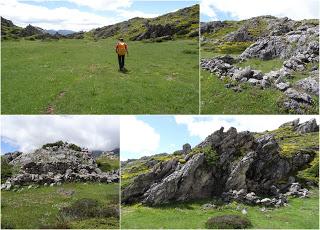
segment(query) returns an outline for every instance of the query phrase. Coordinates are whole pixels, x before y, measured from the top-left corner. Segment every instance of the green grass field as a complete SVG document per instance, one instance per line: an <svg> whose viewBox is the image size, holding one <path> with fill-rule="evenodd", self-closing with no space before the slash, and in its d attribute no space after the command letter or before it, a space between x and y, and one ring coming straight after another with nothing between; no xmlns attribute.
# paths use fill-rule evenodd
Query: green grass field
<svg viewBox="0 0 320 230"><path fill-rule="evenodd" d="M60 186L50 187L43 187L29 189L25 188L22 192L5 191L1 191L1 228L8 228L32 229L43 228L99 228L119 228L119 220L115 217L105 218L97 217L78 219L67 219L63 224L61 218L59 218L59 209L70 206L73 203L81 199L86 198L95 200L102 205L118 207L119 195L119 184L80 183L68 183ZM67 193L74 191L72 195Z"/></svg>
<svg viewBox="0 0 320 230"><path fill-rule="evenodd" d="M126 59L126 67L128 71L124 73L118 71L117 57L114 51L116 40L110 39L95 41L85 40L33 41L2 41L2 67L1 71L2 79L1 92L2 100L2 114L119 114L193 114L198 113L199 88L198 71L198 42L194 40L180 40L156 43L136 42L128 42L129 50L129 55Z"/></svg>
<svg viewBox="0 0 320 230"><path fill-rule="evenodd" d="M241 210L246 207L247 211L247 216L253 224L252 228L259 229L319 229L319 194L317 190L312 190L313 194L310 198L302 199L298 198L294 198L289 201L289 206L276 209L269 209L265 212L262 212L258 206L249 206L233 202L229 205L218 206L218 209L208 210L202 210L201 205L210 201L204 201L165 205L158 207L148 207L138 204L130 206L122 206L121 228L162 229L203 229L208 218L219 215L232 214L241 214ZM239 210L237 210L237 205L241 206Z"/></svg>

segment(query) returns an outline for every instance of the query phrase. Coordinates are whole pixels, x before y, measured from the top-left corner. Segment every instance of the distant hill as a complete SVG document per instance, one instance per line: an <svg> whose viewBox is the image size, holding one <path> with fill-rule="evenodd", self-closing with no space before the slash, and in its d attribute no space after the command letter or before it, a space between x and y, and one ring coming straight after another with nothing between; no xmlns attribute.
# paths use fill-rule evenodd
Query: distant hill
<svg viewBox="0 0 320 230"><path fill-rule="evenodd" d="M174 12L153 18L133 18L127 21L94 29L88 32L76 32L68 30L47 30L29 25L25 28L22 28L15 25L11 21L1 17L1 34L2 40L25 38L29 40L42 39L58 39L62 38L77 39L84 39L84 38L97 40L112 37L118 38L119 37L134 41L143 40L159 41L168 40L179 38L198 38L199 30L199 4L181 9Z"/></svg>
<svg viewBox="0 0 320 230"><path fill-rule="evenodd" d="M199 5L193 5L193 6L184 8L177 11L153 18L133 18L127 21L95 29L89 32L94 38L98 38L119 37L123 37L130 40L137 40L154 39L162 37L170 38L173 37L198 37L199 21Z"/></svg>
<svg viewBox="0 0 320 230"><path fill-rule="evenodd" d="M46 30L46 32L52 35L56 34L57 33L63 35L67 35L72 34L77 32L70 30Z"/></svg>

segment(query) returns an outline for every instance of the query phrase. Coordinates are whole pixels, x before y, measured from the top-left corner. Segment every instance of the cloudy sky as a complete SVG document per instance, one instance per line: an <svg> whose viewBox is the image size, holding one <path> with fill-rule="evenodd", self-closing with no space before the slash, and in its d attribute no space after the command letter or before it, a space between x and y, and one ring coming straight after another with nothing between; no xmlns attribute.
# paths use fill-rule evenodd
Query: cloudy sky
<svg viewBox="0 0 320 230"><path fill-rule="evenodd" d="M12 151L18 150L24 152L30 152L40 147L44 144L54 142L61 140L94 150L110 150L119 147L119 116L57 116L59 115L51 116L44 115L42 116L26 116L22 115L16 116L7 116L1 115L1 154Z"/></svg>
<svg viewBox="0 0 320 230"><path fill-rule="evenodd" d="M229 20L239 20L246 19L257 16L266 15L271 15L279 17L287 17L298 20L304 19L315 18L319 18L319 0L201 0L201 21Z"/></svg>
<svg viewBox="0 0 320 230"><path fill-rule="evenodd" d="M57 30L61 29L65 29L77 31L84 30L86 31L95 28L120 22L135 17L155 17L182 8L193 5L197 1L168 1L159 1L123 0L4 0L0 2L0 12L3 17L13 21L17 25L24 27L29 24L35 25L45 29L53 29Z"/></svg>
<svg viewBox="0 0 320 230"><path fill-rule="evenodd" d="M260 132L267 130L272 130L277 128L284 123L299 118L301 123L315 117L316 116L280 115L275 116L253 115L249 116L241 115L234 116L230 115L220 116L186 116L183 115L179 116L122 116L120 128L121 144L121 160L135 158L139 158L146 155L151 155L164 152L171 153L176 150L181 149L183 144L188 143L193 147L202 141L210 134L219 129L223 126L226 130L231 127L235 127L239 131L247 131L245 130ZM319 125L319 117L317 121Z"/></svg>

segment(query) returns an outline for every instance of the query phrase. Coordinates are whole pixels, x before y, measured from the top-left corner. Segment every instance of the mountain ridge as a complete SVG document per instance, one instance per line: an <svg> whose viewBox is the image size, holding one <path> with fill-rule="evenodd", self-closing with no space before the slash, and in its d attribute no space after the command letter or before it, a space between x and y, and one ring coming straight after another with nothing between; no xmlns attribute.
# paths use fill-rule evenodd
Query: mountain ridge
<svg viewBox="0 0 320 230"><path fill-rule="evenodd" d="M80 31L66 34L62 34L56 31L46 30L29 25L25 28L18 27L13 24L12 21L5 19L1 17L1 26L2 32L1 36L3 40L25 38L29 40L44 39L59 39L63 38L70 39L82 39L86 38L95 40L113 37L117 38L122 37L126 39L135 41L138 40L156 40L158 41L169 40L177 38L193 38L198 37L199 13L199 5L197 4L190 7L186 7L182 9L153 18L143 18L137 17L121 22L115 24L93 29L87 32Z"/></svg>

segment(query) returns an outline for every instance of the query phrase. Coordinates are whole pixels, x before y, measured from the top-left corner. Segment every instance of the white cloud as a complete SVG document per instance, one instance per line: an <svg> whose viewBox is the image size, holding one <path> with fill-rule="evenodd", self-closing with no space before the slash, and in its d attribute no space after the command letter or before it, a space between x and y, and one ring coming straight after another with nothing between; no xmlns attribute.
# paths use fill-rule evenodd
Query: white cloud
<svg viewBox="0 0 320 230"><path fill-rule="evenodd" d="M150 155L154 154L158 148L160 143L160 135L148 124L138 119L134 116L122 116L120 120L120 138L121 160L125 160L131 158L138 158L143 156ZM130 155L135 156L130 158Z"/></svg>
<svg viewBox="0 0 320 230"><path fill-rule="evenodd" d="M16 1L16 0L8 1L1 1L0 6L1 16L11 20L16 24L23 27L30 24L41 27L45 29L66 29L78 31L83 30L90 30L90 29L107 25L112 24L119 21L119 18L112 18L104 17L91 13L81 11L77 9L71 9L64 7L60 7L52 9L47 8L42 6L33 5Z"/></svg>
<svg viewBox="0 0 320 230"><path fill-rule="evenodd" d="M16 0L12 0L10 1L0 1L0 12L3 17L13 21L13 23L19 26L24 27L30 24L46 29L53 29L57 30L64 29L78 31L82 30L87 31L95 28L113 24L135 17L145 17L149 18L158 16L158 15L135 10L129 10L132 4L132 0L89 0L65 0L65 2L70 2L80 6L88 7L96 11L105 12L105 15L111 15L109 16L102 16L93 12L89 12L84 10L75 9L64 7L48 8L44 6L36 5L29 2ZM47 0L32 0L31 2L37 3L38 2L47 2Z"/></svg>
<svg viewBox="0 0 320 230"><path fill-rule="evenodd" d="M120 16L124 18L129 19L136 17L151 18L159 16L158 14L150 13L145 13L141 11L133 10L129 10L119 9L115 11L120 15Z"/></svg>
<svg viewBox="0 0 320 230"><path fill-rule="evenodd" d="M300 117L300 123L311 119L316 118L319 124L319 117L313 116L304 116L292 115L288 116L284 115L252 115L248 116L244 115L239 115L235 116L231 115L219 116L193 116L179 115L175 117L176 123L182 125L186 125L190 136L196 136L201 138L202 140L215 131L223 127L225 131L231 127L235 127L239 131L244 131L261 132L267 130L272 130L277 128L284 123L295 119Z"/></svg>
<svg viewBox="0 0 320 230"><path fill-rule="evenodd" d="M13 146L17 146L20 151L29 152L34 150L40 147L44 144L61 140L76 144L82 147L88 148L92 150L110 150L119 147L120 125L118 116L47 116L30 116L18 115L7 116L1 115L1 140Z"/></svg>
<svg viewBox="0 0 320 230"><path fill-rule="evenodd" d="M310 18L319 18L319 0L201 0L201 6L200 10L202 14L206 15L212 19L210 20L217 20L217 16L219 12L228 13L233 17L239 19L246 19L257 16L266 15L271 15L279 17L284 17L286 16L292 19L298 20Z"/></svg>
<svg viewBox="0 0 320 230"><path fill-rule="evenodd" d="M68 1L76 4L82 6L86 6L95 10L103 11L108 10L116 10L122 8L129 8L132 4L133 1L131 0L66 0Z"/></svg>

